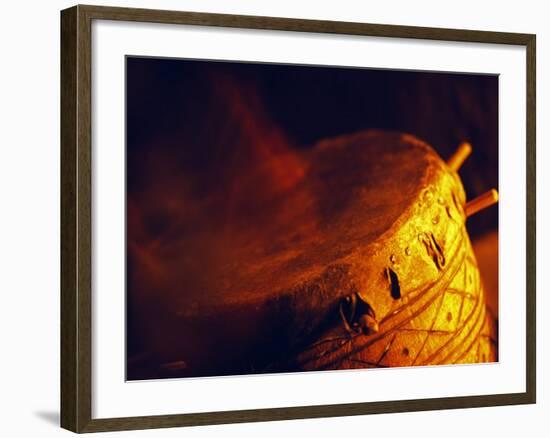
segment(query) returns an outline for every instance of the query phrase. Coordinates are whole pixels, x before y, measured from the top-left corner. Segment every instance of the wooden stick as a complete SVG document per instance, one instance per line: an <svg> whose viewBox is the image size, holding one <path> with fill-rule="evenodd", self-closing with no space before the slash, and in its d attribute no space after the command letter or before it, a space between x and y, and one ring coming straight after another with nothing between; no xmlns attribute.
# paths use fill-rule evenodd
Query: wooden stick
<svg viewBox="0 0 550 438"><path fill-rule="evenodd" d="M464 162L472 152L472 146L467 142L462 142L459 146L453 155L449 159L447 162L448 166L454 171L457 172L460 168Z"/></svg>
<svg viewBox="0 0 550 438"><path fill-rule="evenodd" d="M485 193L466 203L465 210L466 217L469 217L478 212L498 202L498 193L495 189L491 189L491 190Z"/></svg>

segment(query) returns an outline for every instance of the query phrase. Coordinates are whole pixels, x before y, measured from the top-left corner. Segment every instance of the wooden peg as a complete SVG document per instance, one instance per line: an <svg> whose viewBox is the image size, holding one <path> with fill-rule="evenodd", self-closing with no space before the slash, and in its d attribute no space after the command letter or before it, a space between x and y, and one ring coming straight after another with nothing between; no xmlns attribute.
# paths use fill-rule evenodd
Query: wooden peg
<svg viewBox="0 0 550 438"><path fill-rule="evenodd" d="M491 190L485 193L466 203L465 210L466 217L469 217L478 212L498 202L498 193L495 189L491 189Z"/></svg>
<svg viewBox="0 0 550 438"><path fill-rule="evenodd" d="M467 142L462 142L459 146L453 155L449 159L447 163L450 168L454 171L457 172L460 168L464 162L472 152L472 146Z"/></svg>

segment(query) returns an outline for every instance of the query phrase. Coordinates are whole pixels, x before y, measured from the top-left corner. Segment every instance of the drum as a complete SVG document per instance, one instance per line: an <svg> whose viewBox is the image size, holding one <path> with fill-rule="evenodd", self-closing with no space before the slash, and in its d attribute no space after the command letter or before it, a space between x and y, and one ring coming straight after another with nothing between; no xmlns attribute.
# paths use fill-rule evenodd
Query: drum
<svg viewBox="0 0 550 438"><path fill-rule="evenodd" d="M186 204L186 212L160 239L144 244L129 238L128 248L131 313L138 326L145 353L128 359L128 378L189 377L220 375L489 362L497 360L497 323L487 311L483 287L466 226L467 216L481 206L467 202L457 169L463 156L445 163L429 145L411 135L394 132L368 131L322 141L306 152L286 152L270 157L258 166L244 169L231 184L193 196ZM129 221L134 207L129 203Z"/></svg>

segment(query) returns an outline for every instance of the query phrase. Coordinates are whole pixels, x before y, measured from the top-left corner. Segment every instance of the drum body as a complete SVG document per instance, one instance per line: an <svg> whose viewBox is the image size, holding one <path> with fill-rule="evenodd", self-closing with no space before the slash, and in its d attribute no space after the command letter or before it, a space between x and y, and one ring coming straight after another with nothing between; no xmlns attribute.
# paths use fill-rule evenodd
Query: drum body
<svg viewBox="0 0 550 438"><path fill-rule="evenodd" d="M201 196L200 202L190 202L189 214L179 224L177 229L144 250L130 247L136 318L142 320L141 331L147 350L146 359L135 359L133 376L171 377L489 362L497 360L497 335L495 321L487 312L481 279L466 227L465 194L460 178L427 144L411 136L394 132L368 131L321 142L305 153L279 157L239 176L238 188ZM281 174L281 163L292 163L292 175L274 189L270 182L273 174Z"/></svg>

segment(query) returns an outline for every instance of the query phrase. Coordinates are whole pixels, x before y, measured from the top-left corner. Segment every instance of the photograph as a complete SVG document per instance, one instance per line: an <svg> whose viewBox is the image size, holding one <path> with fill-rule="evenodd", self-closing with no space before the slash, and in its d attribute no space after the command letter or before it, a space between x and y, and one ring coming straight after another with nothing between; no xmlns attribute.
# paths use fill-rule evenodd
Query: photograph
<svg viewBox="0 0 550 438"><path fill-rule="evenodd" d="M135 56L128 54L125 59L126 375L127 381L286 373L374 369L491 363L499 361L498 209L499 169L499 76L495 74L381 69L348 66L312 65Z"/></svg>

